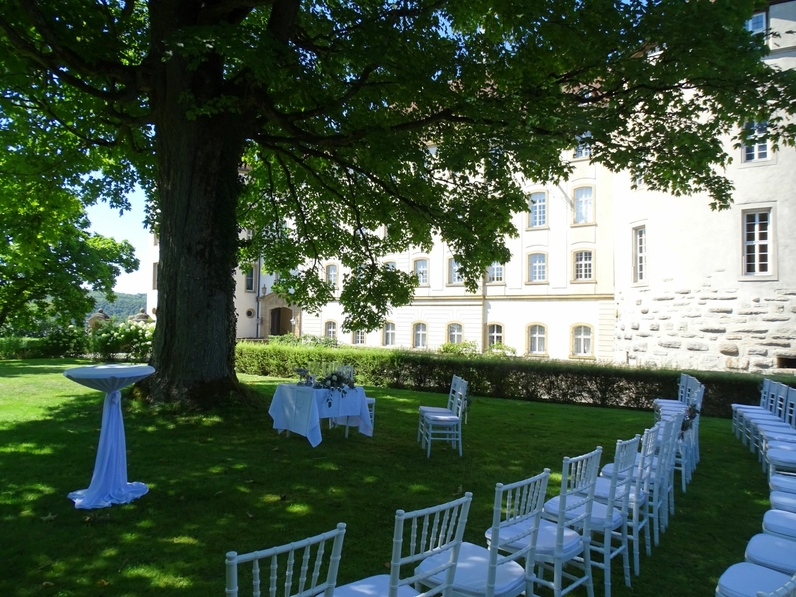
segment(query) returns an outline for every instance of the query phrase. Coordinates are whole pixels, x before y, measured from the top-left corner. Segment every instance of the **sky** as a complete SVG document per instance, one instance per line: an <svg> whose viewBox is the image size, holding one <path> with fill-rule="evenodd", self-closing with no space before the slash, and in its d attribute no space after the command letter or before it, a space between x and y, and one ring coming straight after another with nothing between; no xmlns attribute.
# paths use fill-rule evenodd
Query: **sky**
<svg viewBox="0 0 796 597"><path fill-rule="evenodd" d="M148 292L150 281L149 250L152 240L143 223L145 216L144 206L145 201L143 192L139 189L128 197L132 208L119 217L119 211L111 208L107 203L102 203L89 207L86 212L91 223L90 230L107 237L111 237L118 241L127 240L135 247L135 253L140 262L138 271L129 274L123 273L117 278L114 290L118 293L140 294Z"/></svg>

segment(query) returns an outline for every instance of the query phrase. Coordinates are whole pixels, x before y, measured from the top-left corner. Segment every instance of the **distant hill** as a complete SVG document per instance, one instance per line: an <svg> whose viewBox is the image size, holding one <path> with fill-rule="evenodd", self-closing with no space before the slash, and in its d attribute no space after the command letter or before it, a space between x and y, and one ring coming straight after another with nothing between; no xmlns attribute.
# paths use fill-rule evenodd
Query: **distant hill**
<svg viewBox="0 0 796 597"><path fill-rule="evenodd" d="M93 291L89 293L96 301L96 309L102 308L106 314L112 317L116 316L118 320L125 320L131 315L138 313L140 309L146 308L146 294L132 294L116 293L117 298L115 302L109 303L102 293Z"/></svg>

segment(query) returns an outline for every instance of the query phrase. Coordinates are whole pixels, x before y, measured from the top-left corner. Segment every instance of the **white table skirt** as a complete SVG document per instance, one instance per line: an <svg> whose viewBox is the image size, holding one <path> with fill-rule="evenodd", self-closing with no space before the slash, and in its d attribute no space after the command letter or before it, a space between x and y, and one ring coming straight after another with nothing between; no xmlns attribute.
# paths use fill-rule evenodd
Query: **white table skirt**
<svg viewBox="0 0 796 597"><path fill-rule="evenodd" d="M318 389L292 384L279 384L272 400L269 412L274 421L273 427L280 432L287 430L305 436L314 448L322 441L320 420L326 418L338 419L348 417L349 425L358 426L359 432L367 436L372 436L373 430L363 388L347 389L344 397L339 390Z"/></svg>
<svg viewBox="0 0 796 597"><path fill-rule="evenodd" d="M74 501L76 508L91 509L108 507L114 504L127 503L147 493L149 488L142 482L127 482L126 442L121 407L121 388L146 378L156 370L152 367L145 365L110 365L80 367L67 370L63 374L69 379L85 386L106 392L103 408L101 431L93 475L88 488L69 493L68 497Z"/></svg>

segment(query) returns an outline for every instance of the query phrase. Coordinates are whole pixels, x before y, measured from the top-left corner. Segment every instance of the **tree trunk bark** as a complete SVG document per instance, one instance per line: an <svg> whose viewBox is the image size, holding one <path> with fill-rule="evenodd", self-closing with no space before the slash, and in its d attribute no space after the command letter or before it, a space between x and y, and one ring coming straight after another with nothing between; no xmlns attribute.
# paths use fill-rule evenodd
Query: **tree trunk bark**
<svg viewBox="0 0 796 597"><path fill-rule="evenodd" d="M159 262L157 266L157 323L154 340L152 362L156 372L145 384L152 399L163 401L183 401L202 407L210 407L240 390L234 367L235 348L234 271L237 260L238 230L236 220L237 203L240 192L238 168L244 142L243 125L240 115L224 111L190 117L185 113L192 104L199 105L222 95L223 66L220 60L209 59L197 68L187 68L184 57L174 56L156 66L155 89L151 98L156 127L156 145L159 210ZM168 39L168 33L192 18L185 12L152 15L154 40Z"/></svg>

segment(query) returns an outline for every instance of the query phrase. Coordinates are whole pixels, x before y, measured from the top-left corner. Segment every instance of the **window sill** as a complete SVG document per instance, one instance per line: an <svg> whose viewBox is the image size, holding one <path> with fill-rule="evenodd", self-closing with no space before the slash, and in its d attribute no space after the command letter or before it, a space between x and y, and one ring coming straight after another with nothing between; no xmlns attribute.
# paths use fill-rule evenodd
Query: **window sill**
<svg viewBox="0 0 796 597"><path fill-rule="evenodd" d="M492 282L486 282L487 286L504 286L507 284L503 281L496 281Z"/></svg>
<svg viewBox="0 0 796 597"><path fill-rule="evenodd" d="M596 222L592 221L593 222L582 222L578 223L574 222L569 225L573 228L593 227L596 226Z"/></svg>
<svg viewBox="0 0 796 597"><path fill-rule="evenodd" d="M772 274L768 275L743 275L738 278L738 282L761 282L778 281L779 279L777 274Z"/></svg>
<svg viewBox="0 0 796 597"><path fill-rule="evenodd" d="M639 288L648 287L650 282L644 281L640 282L633 282L631 283L631 287L635 288Z"/></svg>
<svg viewBox="0 0 796 597"><path fill-rule="evenodd" d="M528 358L535 359L543 360L541 359L548 359L549 357L548 353L527 353L524 355Z"/></svg>
<svg viewBox="0 0 796 597"><path fill-rule="evenodd" d="M570 281L571 284L596 284L596 279L575 279Z"/></svg>
<svg viewBox="0 0 796 597"><path fill-rule="evenodd" d="M588 361L596 361L596 357L592 355L580 355L570 354L569 358L573 360Z"/></svg>
<svg viewBox="0 0 796 597"><path fill-rule="evenodd" d="M549 285L549 281L545 280L540 280L542 281L526 281L524 284L528 286L534 286Z"/></svg>
<svg viewBox="0 0 796 597"><path fill-rule="evenodd" d="M550 230L550 226L548 225L545 225L541 226L528 226L526 227L526 231L543 231Z"/></svg>
<svg viewBox="0 0 796 597"><path fill-rule="evenodd" d="M464 287L464 283L462 282L457 282L453 283L446 283L446 287Z"/></svg>

